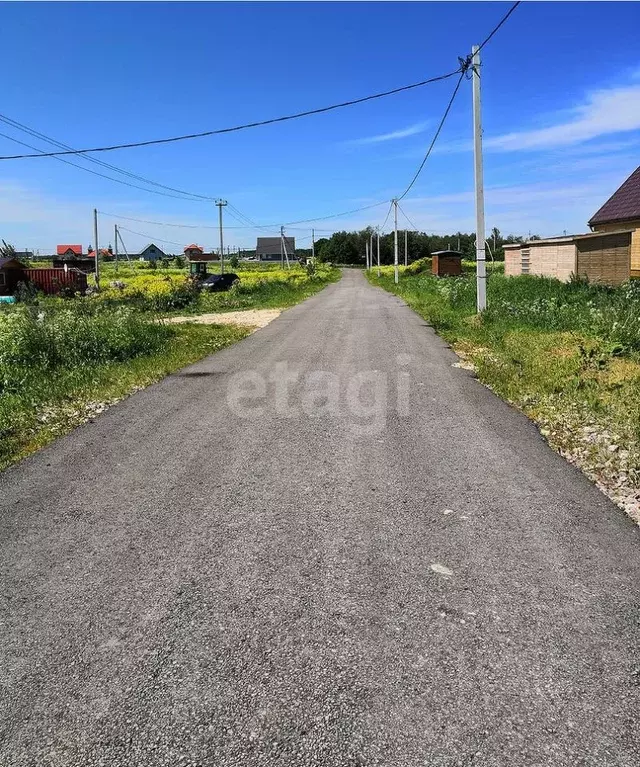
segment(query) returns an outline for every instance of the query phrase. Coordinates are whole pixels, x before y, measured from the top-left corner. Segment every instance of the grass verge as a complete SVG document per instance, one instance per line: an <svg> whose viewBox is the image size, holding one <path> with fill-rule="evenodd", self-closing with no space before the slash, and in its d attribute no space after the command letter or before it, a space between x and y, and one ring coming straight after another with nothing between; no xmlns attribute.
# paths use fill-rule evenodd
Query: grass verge
<svg viewBox="0 0 640 767"><path fill-rule="evenodd" d="M564 284L556 280L529 276L507 278L497 273L490 276L488 286L489 309L479 318L475 311L475 276L471 274L458 278L438 279L426 273L403 274L396 286L390 273L377 277L375 272L368 276L371 282L399 295L446 339L465 362L475 370L479 379L534 420L551 446L577 465L635 519L640 520L640 285L631 282L617 288L576 283Z"/></svg>
<svg viewBox="0 0 640 767"><path fill-rule="evenodd" d="M251 331L237 326L202 325L186 324L161 329L170 331L156 349L124 361L98 362L94 364L60 365L46 370L32 366L30 376L24 379L20 387L11 391L4 390L0 395L0 470L43 446L105 410L108 406L182 368L245 337Z"/></svg>

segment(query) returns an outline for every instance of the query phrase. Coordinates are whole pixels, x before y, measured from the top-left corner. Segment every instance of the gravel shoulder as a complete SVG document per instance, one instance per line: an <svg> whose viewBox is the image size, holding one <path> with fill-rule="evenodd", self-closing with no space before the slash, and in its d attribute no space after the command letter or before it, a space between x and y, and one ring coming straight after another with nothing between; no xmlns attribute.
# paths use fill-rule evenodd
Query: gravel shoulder
<svg viewBox="0 0 640 767"><path fill-rule="evenodd" d="M277 308L278 309L257 309L238 311L219 313L208 313L196 315L173 317L163 320L170 323L181 323L192 322L198 324L232 324L239 325L256 329L263 328L279 316L285 310Z"/></svg>

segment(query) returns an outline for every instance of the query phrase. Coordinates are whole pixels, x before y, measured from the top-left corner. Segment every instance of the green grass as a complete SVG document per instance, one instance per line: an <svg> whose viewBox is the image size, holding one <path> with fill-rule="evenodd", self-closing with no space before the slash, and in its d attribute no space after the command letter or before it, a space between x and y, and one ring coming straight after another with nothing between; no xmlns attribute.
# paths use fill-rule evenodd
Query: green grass
<svg viewBox="0 0 640 767"><path fill-rule="evenodd" d="M239 271L242 282L227 293L200 293L192 288L185 269L146 269L134 264L120 268L116 276L114 263L103 270L102 290L87 297L71 299L39 296L33 303L0 307L0 470L76 426L111 403L191 363L248 335L248 329L235 326L163 324L157 321L161 316L225 311L242 309L288 307L315 293L340 276L340 271L321 267L314 276L298 266L284 271L275 266Z"/></svg>
<svg viewBox="0 0 640 767"><path fill-rule="evenodd" d="M66 356L61 347L55 355L36 355L29 364L24 360L10 371L1 367L0 392L0 469L39 448L100 412L108 405L207 355L244 338L249 330L235 326L199 325L194 324L163 326L147 321L146 328L153 340L146 339L144 348L129 348L128 353L121 346L116 346L113 358L109 359L106 351L79 359L77 353L69 348Z"/></svg>
<svg viewBox="0 0 640 767"><path fill-rule="evenodd" d="M593 478L610 487L640 488L640 284L633 282L616 288L578 283L564 284L554 279L526 276L508 279L496 272L488 278L488 309L481 317L475 314L475 274L440 280L428 274L402 275L397 287L389 273L377 278L375 272L369 276L371 282L399 295L443 336L461 356L472 363L480 380L535 420L552 445L574 459Z"/></svg>
<svg viewBox="0 0 640 767"><path fill-rule="evenodd" d="M115 305L133 305L142 310L160 312L167 314L193 314L279 307L284 308L291 306L312 295L340 276L339 270L322 266L311 276L299 265L283 270L277 265L266 265L254 264L248 269L243 267L235 270L240 279L239 284L226 292L215 293L195 290L186 270L168 269L145 269L133 267L121 268L116 276L114 266L111 262L103 271L101 282L101 291L92 298L96 301ZM211 270L215 274L219 267L215 265Z"/></svg>

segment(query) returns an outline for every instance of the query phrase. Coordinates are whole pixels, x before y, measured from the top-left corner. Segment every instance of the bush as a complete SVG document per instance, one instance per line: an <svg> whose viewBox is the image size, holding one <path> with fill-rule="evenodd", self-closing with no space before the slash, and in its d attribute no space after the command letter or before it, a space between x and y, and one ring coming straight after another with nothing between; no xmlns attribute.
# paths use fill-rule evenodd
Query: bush
<svg viewBox="0 0 640 767"><path fill-rule="evenodd" d="M416 275L425 272L430 272L432 262L431 258L425 258L427 257L418 259L407 266L404 272L411 275Z"/></svg>
<svg viewBox="0 0 640 767"><path fill-rule="evenodd" d="M79 368L87 365L129 360L137 356L151 353L159 349L171 336L172 328L157 323L136 312L122 308L111 310L95 304L87 299L79 299L75 302L54 308L17 307L11 311L0 313L0 394L20 390L26 380L42 377L43 371L52 372L61 369Z"/></svg>

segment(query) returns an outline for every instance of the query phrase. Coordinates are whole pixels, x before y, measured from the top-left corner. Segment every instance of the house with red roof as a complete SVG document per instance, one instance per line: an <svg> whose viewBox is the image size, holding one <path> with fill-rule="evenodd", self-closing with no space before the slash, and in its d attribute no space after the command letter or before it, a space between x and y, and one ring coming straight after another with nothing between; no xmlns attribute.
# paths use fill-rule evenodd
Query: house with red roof
<svg viewBox="0 0 640 767"><path fill-rule="evenodd" d="M220 259L215 252L206 253L202 247L196 244L192 244L184 248L184 256L189 262L216 261Z"/></svg>
<svg viewBox="0 0 640 767"><path fill-rule="evenodd" d="M638 167L591 218L588 223L593 232L610 232L622 230L633 230L631 237L631 277L640 277L640 167Z"/></svg>
<svg viewBox="0 0 640 767"><path fill-rule="evenodd" d="M59 257L81 257L83 254L82 245L67 245L63 244L61 245L57 245L56 254Z"/></svg>

